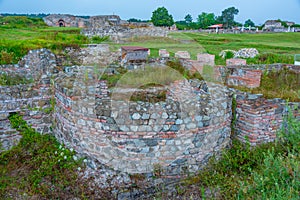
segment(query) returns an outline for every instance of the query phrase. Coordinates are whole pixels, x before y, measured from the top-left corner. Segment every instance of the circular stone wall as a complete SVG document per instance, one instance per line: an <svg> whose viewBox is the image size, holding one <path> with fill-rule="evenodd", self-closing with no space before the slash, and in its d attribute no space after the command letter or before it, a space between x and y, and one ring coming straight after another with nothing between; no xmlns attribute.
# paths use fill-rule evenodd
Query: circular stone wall
<svg viewBox="0 0 300 200"><path fill-rule="evenodd" d="M230 140L231 104L232 99L230 91L221 85L209 83L197 80L177 80L164 87L167 92L165 100L153 103L142 101L129 101L130 97L138 89L117 87L113 90L108 89L106 81L96 79L94 67L75 67L67 69L68 73L61 73L55 81L55 95L56 99L55 120L55 134L58 139L77 151L86 155L115 170L131 173L146 173L155 171L158 167L165 170L167 175L175 175L186 171L195 172L206 163L209 157L229 144ZM150 87L149 92L156 89Z"/></svg>

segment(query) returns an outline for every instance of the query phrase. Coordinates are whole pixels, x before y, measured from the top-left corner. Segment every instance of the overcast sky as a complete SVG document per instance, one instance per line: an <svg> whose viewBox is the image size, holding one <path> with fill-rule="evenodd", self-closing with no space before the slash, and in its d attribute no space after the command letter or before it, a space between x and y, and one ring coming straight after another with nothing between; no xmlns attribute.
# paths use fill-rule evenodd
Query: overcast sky
<svg viewBox="0 0 300 200"><path fill-rule="evenodd" d="M236 17L236 21L243 22L249 18L257 24L263 24L268 19L278 19L297 22L296 23L300 24L300 0L0 0L0 13L53 13L81 15L96 15L117 14L123 19L135 18L142 19L150 19L153 11L158 7L164 6L168 9L170 14L172 14L175 20L182 20L186 14L190 13L193 17L195 21L197 17L201 12L212 12L216 15L221 15L222 10L227 8L233 6L239 9L239 13Z"/></svg>

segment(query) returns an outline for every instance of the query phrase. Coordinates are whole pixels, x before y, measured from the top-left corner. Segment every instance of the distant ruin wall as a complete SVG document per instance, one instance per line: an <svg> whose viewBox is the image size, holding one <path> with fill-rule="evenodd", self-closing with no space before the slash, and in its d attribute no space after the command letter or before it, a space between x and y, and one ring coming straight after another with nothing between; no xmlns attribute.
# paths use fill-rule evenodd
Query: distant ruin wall
<svg viewBox="0 0 300 200"><path fill-rule="evenodd" d="M120 24L121 20L119 16L115 15L106 15L87 17L82 17L65 14L52 14L43 18L43 19L48 26L61 27L69 27L90 28L97 28L105 26L115 26Z"/></svg>
<svg viewBox="0 0 300 200"><path fill-rule="evenodd" d="M95 28L87 29L83 29L81 33L86 36L91 37L96 36L105 37L103 36L108 36L113 40L118 42L122 41L126 39L137 37L166 37L169 31L165 28L156 27L140 28L134 28L132 29L127 27L119 26L113 26L111 27L104 27L93 29Z"/></svg>

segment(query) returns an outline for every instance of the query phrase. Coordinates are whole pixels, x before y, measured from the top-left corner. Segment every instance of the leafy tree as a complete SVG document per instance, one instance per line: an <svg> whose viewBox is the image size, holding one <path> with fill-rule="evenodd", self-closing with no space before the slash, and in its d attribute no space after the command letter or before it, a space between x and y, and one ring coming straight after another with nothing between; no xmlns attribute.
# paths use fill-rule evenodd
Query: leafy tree
<svg viewBox="0 0 300 200"><path fill-rule="evenodd" d="M151 20L155 26L171 26L175 23L174 22L172 15L169 14L167 9L164 7L160 7L153 11L152 15Z"/></svg>
<svg viewBox="0 0 300 200"><path fill-rule="evenodd" d="M186 24L188 24L192 23L193 20L191 15L189 14L187 14L184 19L185 19Z"/></svg>
<svg viewBox="0 0 300 200"><path fill-rule="evenodd" d="M222 11L222 13L221 17L222 21L225 26L225 27L229 28L227 27L231 27L233 26L235 22L234 19L234 15L237 15L239 12L239 10L234 7L229 7L231 8L228 8Z"/></svg>
<svg viewBox="0 0 300 200"><path fill-rule="evenodd" d="M215 13L208 13L202 12L199 16L198 14L198 18L197 20L200 27L201 28L207 28L207 27L216 23L216 18L214 14Z"/></svg>
<svg viewBox="0 0 300 200"><path fill-rule="evenodd" d="M246 19L244 26L247 27L251 27L249 26L254 27L255 27L255 26L254 22L250 19L248 19L247 21Z"/></svg>

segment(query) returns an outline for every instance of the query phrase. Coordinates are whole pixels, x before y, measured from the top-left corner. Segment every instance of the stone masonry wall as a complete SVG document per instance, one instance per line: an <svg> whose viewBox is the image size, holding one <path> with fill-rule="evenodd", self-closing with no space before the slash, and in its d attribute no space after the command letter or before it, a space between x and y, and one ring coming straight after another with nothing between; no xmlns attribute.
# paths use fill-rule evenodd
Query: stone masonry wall
<svg viewBox="0 0 300 200"><path fill-rule="evenodd" d="M113 26L111 27L103 27L95 29L86 29L82 30L82 34L89 37L98 36L102 37L107 36L108 36L113 40L117 42L119 42L135 37L166 37L168 32L168 30L164 28L154 27L140 28L136 28L132 29L127 27L121 26Z"/></svg>
<svg viewBox="0 0 300 200"><path fill-rule="evenodd" d="M29 54L22 59L19 64L13 65L0 66L0 73L5 73L9 75L16 74L29 79L32 79L36 82L28 84L9 86L0 86L0 141L4 149L8 149L18 141L21 137L15 130L11 128L8 118L11 113L20 113L27 122L40 133L49 133L51 132L50 128L52 124L52 117L50 113L51 106L50 101L52 97L52 93L50 85L50 78L54 72L55 60L55 56L49 51L45 49L38 50L30 51Z"/></svg>
<svg viewBox="0 0 300 200"><path fill-rule="evenodd" d="M54 131L57 138L78 151L83 153L116 170L132 173L142 173L153 172L155 165L159 165L166 169L168 176L176 176L185 170L196 171L207 162L208 158L229 144L230 140L231 102L231 94L225 87L214 84L207 85L203 82L195 81L177 81L169 86L166 101L156 103L142 102L128 102L126 97L119 98L123 89L110 93L105 81L94 81L92 74L92 68L79 67L72 73L67 74L61 73L55 82L55 94L57 104L55 114L55 122L56 126ZM125 93L130 97L130 92ZM83 77L89 77L85 81Z"/></svg>
<svg viewBox="0 0 300 200"><path fill-rule="evenodd" d="M236 96L236 112L235 133L238 139L244 142L250 142L251 146L257 145L262 143L271 142L275 140L277 132L281 129L285 122L285 118L288 113L288 106L295 117L300 120L300 102L289 103L287 106L285 101L281 99L265 99L260 95L250 94L238 92Z"/></svg>
<svg viewBox="0 0 300 200"><path fill-rule="evenodd" d="M227 68L230 72L227 76L226 80L226 84L230 86L242 86L250 88L255 88L260 86L262 71L263 70L258 70L245 68L235 67L227 67Z"/></svg>

